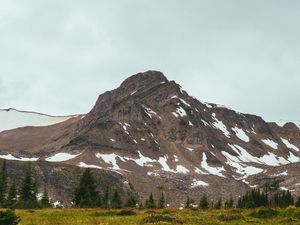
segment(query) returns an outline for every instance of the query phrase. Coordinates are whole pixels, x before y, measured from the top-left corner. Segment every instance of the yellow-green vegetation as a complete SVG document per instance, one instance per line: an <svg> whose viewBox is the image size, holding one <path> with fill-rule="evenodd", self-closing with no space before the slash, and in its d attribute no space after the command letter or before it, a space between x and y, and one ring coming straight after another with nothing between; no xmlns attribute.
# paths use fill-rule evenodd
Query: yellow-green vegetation
<svg viewBox="0 0 300 225"><path fill-rule="evenodd" d="M151 224L160 225L186 225L213 225L232 224L236 225L251 224L261 224L272 225L281 224L283 225L300 224L300 209L295 208L279 209L259 208L261 209L249 210L232 209L230 210L178 210L172 209L150 210L112 210L90 209L60 209L24 210L16 210L16 213L21 219L20 225L136 225L134 224L141 225Z"/></svg>

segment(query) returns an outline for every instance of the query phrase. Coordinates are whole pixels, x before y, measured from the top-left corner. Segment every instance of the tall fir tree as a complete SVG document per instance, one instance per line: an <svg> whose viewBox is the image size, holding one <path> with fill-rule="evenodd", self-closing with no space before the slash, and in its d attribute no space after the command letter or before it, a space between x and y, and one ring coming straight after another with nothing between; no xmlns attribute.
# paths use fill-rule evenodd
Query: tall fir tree
<svg viewBox="0 0 300 225"><path fill-rule="evenodd" d="M34 208L38 208L38 201L36 196L37 194L37 184L36 180L33 179L32 172L31 163L29 163L27 169L26 173L20 192L20 207L23 208L30 209Z"/></svg>
<svg viewBox="0 0 300 225"><path fill-rule="evenodd" d="M104 191L102 206L104 208L109 208L109 203L110 205L109 198L109 190L110 189L106 188L105 193Z"/></svg>
<svg viewBox="0 0 300 225"><path fill-rule="evenodd" d="M3 160L2 163L2 167L0 171L0 207L5 205L5 199L7 186L6 179L6 160Z"/></svg>
<svg viewBox="0 0 300 225"><path fill-rule="evenodd" d="M201 197L199 205L199 208L204 209L208 209L209 207L209 203L208 198L206 194L205 194Z"/></svg>
<svg viewBox="0 0 300 225"><path fill-rule="evenodd" d="M17 197L17 187L15 181L16 180L13 180L11 185L8 191L7 200L6 198L5 206L6 208L10 208L12 209L16 207L17 201L18 200Z"/></svg>
<svg viewBox="0 0 300 225"><path fill-rule="evenodd" d="M118 190L116 189L112 197L111 202L111 207L115 209L119 209L122 208L122 201Z"/></svg>
<svg viewBox="0 0 300 225"><path fill-rule="evenodd" d="M78 186L75 191L74 201L75 205L75 206L83 208L93 208L97 206L97 200L98 192L96 191L96 187L95 182L90 169L88 167L84 172L80 179L79 185Z"/></svg>
<svg viewBox="0 0 300 225"><path fill-rule="evenodd" d="M147 199L145 203L145 207L149 209L153 209L157 207L153 196L152 191L149 197L149 199Z"/></svg>
<svg viewBox="0 0 300 225"><path fill-rule="evenodd" d="M214 208L217 209L221 209L222 207L222 198L221 198L214 204Z"/></svg>
<svg viewBox="0 0 300 225"><path fill-rule="evenodd" d="M47 190L46 191L46 187L44 190L42 199L40 200L40 204L42 208L51 208L51 205Z"/></svg>
<svg viewBox="0 0 300 225"><path fill-rule="evenodd" d="M125 205L123 205L127 208L135 208L137 204L137 201L135 197L131 195L127 198Z"/></svg>
<svg viewBox="0 0 300 225"><path fill-rule="evenodd" d="M160 197L159 200L158 204L158 208L162 209L165 208L165 197L163 192L162 192Z"/></svg>
<svg viewBox="0 0 300 225"><path fill-rule="evenodd" d="M300 206L300 197L298 197L295 203L295 207L299 208Z"/></svg>
<svg viewBox="0 0 300 225"><path fill-rule="evenodd" d="M226 209L230 209L233 208L234 204L234 201L232 196L230 196L228 200L225 201L225 207Z"/></svg>
<svg viewBox="0 0 300 225"><path fill-rule="evenodd" d="M193 207L194 200L188 196L187 195L186 205L185 203L185 208L188 209Z"/></svg>

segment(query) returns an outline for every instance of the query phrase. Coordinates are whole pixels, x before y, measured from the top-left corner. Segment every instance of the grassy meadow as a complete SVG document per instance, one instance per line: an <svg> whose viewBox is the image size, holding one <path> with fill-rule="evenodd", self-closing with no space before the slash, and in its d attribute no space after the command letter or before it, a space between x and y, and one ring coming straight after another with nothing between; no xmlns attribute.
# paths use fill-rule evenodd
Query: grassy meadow
<svg viewBox="0 0 300 225"><path fill-rule="evenodd" d="M173 209L155 210L112 210L90 209L60 209L32 210L16 210L16 213L21 219L20 225L136 225L150 224L173 225L179 224L194 225L241 224L259 224L274 225L278 224L295 225L300 225L300 209L292 208L282 209L262 209L248 210L241 210L237 209L225 210L177 210Z"/></svg>

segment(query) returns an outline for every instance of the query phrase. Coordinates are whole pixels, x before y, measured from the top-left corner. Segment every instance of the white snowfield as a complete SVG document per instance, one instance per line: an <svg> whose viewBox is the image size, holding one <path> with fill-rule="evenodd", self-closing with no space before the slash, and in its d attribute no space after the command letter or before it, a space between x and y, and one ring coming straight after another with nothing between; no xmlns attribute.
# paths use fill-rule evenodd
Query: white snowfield
<svg viewBox="0 0 300 225"><path fill-rule="evenodd" d="M281 138L282 142L286 145L287 148L292 149L299 152L299 148L293 144L290 143L289 140L287 140L283 138Z"/></svg>
<svg viewBox="0 0 300 225"><path fill-rule="evenodd" d="M276 150L278 149L278 143L277 143L272 140L268 139L263 139L265 140L262 140L265 144Z"/></svg>
<svg viewBox="0 0 300 225"><path fill-rule="evenodd" d="M191 185L192 188L201 187L205 187L209 186L209 184L203 181L199 180L193 179L193 183Z"/></svg>
<svg viewBox="0 0 300 225"><path fill-rule="evenodd" d="M226 177L221 173L226 170L224 168L223 166L221 167L212 167L208 165L207 161L207 157L205 153L203 151L203 156L201 164L201 167L207 171L211 174L222 177Z"/></svg>
<svg viewBox="0 0 300 225"><path fill-rule="evenodd" d="M59 123L67 120L71 118L77 116L53 116L31 112L19 111L15 109L1 109L0 112L0 132L4 131L5 130L10 130L22 127L31 126L47 126Z"/></svg>
<svg viewBox="0 0 300 225"><path fill-rule="evenodd" d="M224 134L226 137L230 138L230 133L227 129L227 128L222 121L221 121L216 118L216 114L214 112L212 115L214 121L215 121L212 125L217 129L221 130Z"/></svg>
<svg viewBox="0 0 300 225"><path fill-rule="evenodd" d="M51 162L61 162L70 160L74 158L75 158L81 154L80 152L80 154L76 154L62 153L58 153L54 155L45 159L46 161Z"/></svg>
<svg viewBox="0 0 300 225"><path fill-rule="evenodd" d="M84 168L91 168L98 169L102 169L104 168L94 165L90 165L83 162L80 162L78 165L79 167Z"/></svg>
<svg viewBox="0 0 300 225"><path fill-rule="evenodd" d="M0 155L0 158L8 160L24 161L38 161L39 158L35 158L34 156L34 158L22 157L16 157L10 154L6 154L8 155Z"/></svg>
<svg viewBox="0 0 300 225"><path fill-rule="evenodd" d="M231 129L237 134L235 135L241 140L245 142L249 142L250 140L250 139L244 131L244 130L241 129L237 127L235 127Z"/></svg>

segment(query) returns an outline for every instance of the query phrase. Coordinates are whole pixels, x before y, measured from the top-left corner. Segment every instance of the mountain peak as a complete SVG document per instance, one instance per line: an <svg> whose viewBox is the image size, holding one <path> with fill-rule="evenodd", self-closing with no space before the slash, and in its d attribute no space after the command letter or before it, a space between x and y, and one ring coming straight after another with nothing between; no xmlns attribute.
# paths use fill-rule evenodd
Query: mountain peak
<svg viewBox="0 0 300 225"><path fill-rule="evenodd" d="M123 88L130 88L130 90L133 86L135 88L138 86L146 86L150 85L151 86L159 84L164 82L164 83L168 82L168 80L164 75L163 73L159 71L154 71L150 70L148 71L136 74L128 78L123 82L122 83L120 87Z"/></svg>

